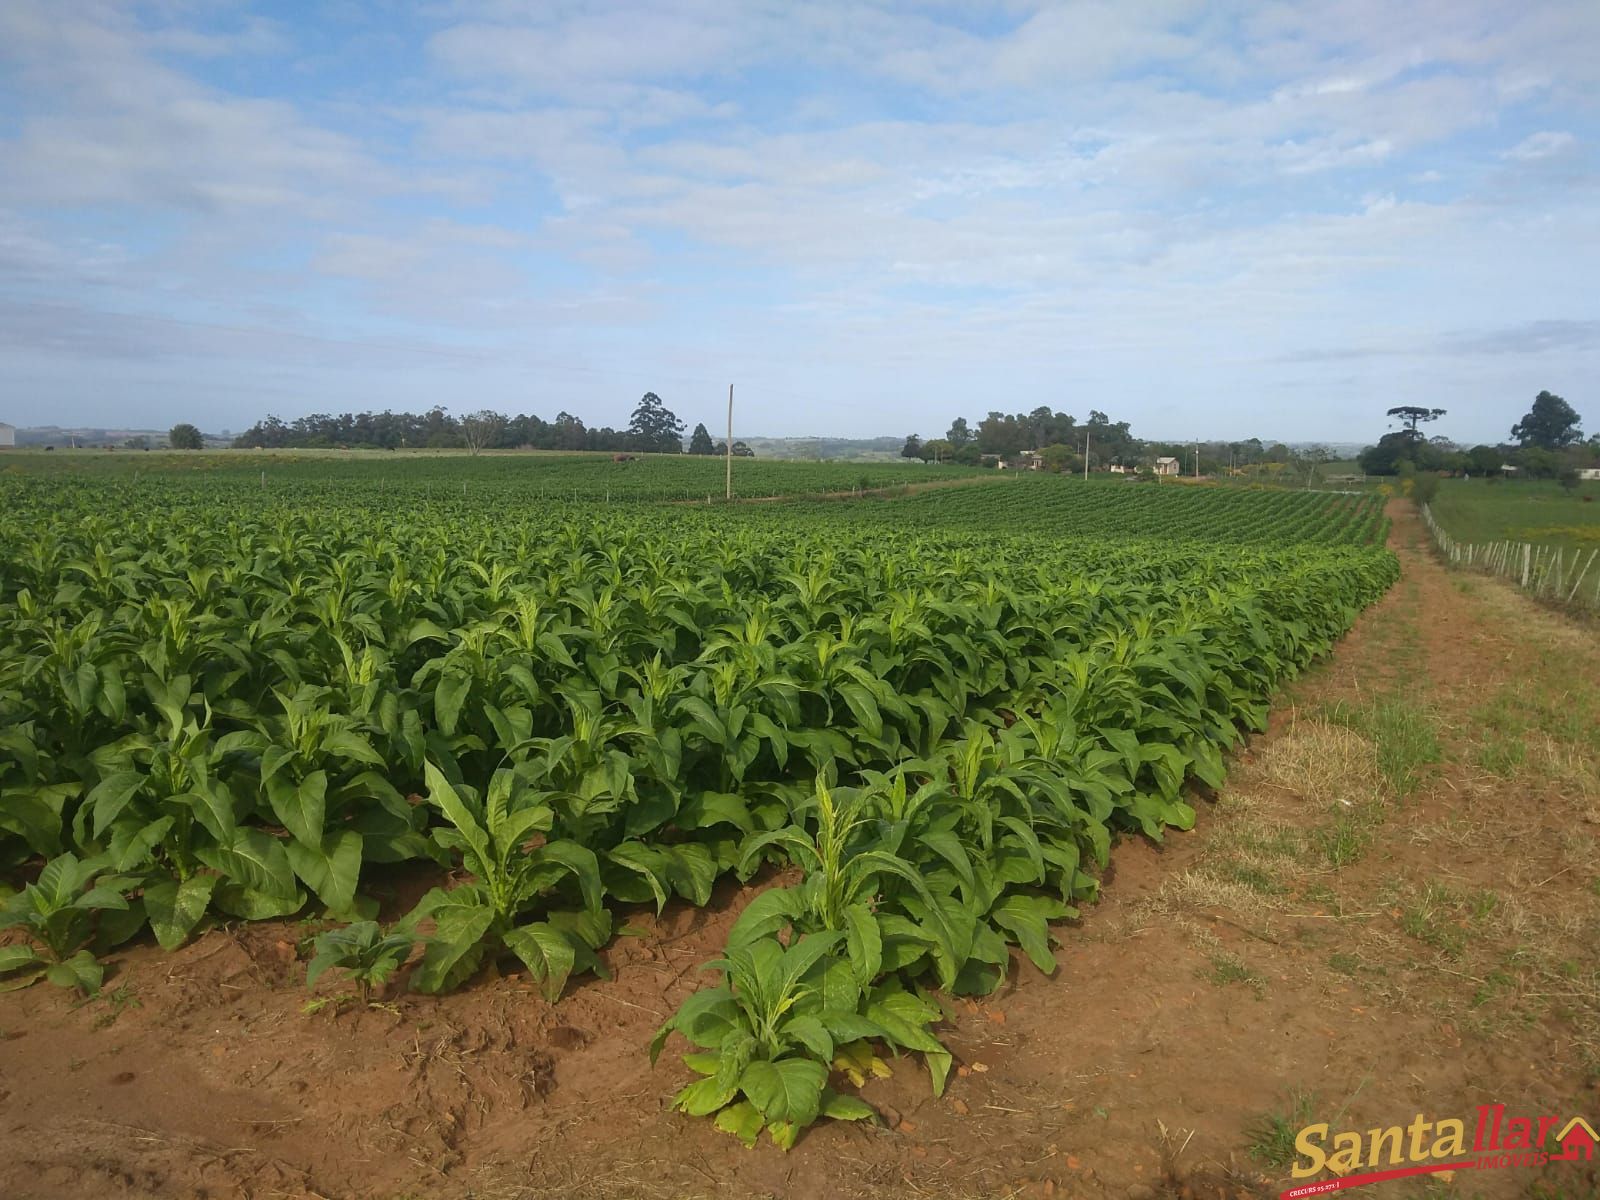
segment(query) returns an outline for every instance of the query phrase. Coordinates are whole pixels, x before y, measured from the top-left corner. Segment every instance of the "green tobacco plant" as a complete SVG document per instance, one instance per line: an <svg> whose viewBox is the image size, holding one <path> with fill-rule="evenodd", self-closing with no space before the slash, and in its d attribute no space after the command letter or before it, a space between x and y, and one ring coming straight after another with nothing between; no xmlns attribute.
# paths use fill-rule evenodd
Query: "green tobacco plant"
<svg viewBox="0 0 1600 1200"><path fill-rule="evenodd" d="M353 913L361 865L371 845L376 861L393 861L424 850L414 827L411 809L384 776L373 768L385 764L355 721L327 709L328 690L303 684L293 695L274 694L282 715L256 717L257 730L228 735L218 743L222 752L247 751L259 756L258 787L272 816L291 835L281 845L295 876L314 892L332 915Z"/></svg>
<svg viewBox="0 0 1600 1200"><path fill-rule="evenodd" d="M885 941L889 943L891 968L910 965L926 952L939 952L940 962L953 965L960 953L942 907L936 903L915 865L882 846L882 823L874 820L870 795L858 789L830 789L820 776L815 784L814 801L801 809L815 812L815 835L796 825L753 835L742 846L740 872L746 876L763 854L778 848L807 873L796 887L768 889L749 904L729 934L729 947L750 943L790 926L800 931L844 934L849 960L864 986L883 970ZM921 923L910 920L903 913L877 904L886 882L911 892L920 902ZM945 974L952 983L958 966L951 965Z"/></svg>
<svg viewBox="0 0 1600 1200"><path fill-rule="evenodd" d="M550 1000L558 997L573 969L603 971L595 951L609 939L612 919L603 906L598 862L592 850L570 840L544 841L556 817L544 794L534 792L511 770L496 771L481 802L469 788L458 791L431 762L427 764L428 798L448 823L434 830L433 837L443 851L460 855L462 869L473 877L455 889L432 889L402 923L403 930L414 930L427 918L435 927L412 983L421 992L441 992L456 987L488 960L508 951L521 960ZM544 920L518 923L523 916L567 878L577 884L582 902L578 910L547 911Z"/></svg>
<svg viewBox="0 0 1600 1200"><path fill-rule="evenodd" d="M419 939L409 930L400 929L386 934L375 921L363 921L320 933L314 940L314 955L307 967L306 983L309 988L327 969L340 969L358 986L362 1003L370 1003L373 989L386 984L407 960Z"/></svg>
<svg viewBox="0 0 1600 1200"><path fill-rule="evenodd" d="M0 947L0 991L27 986L42 976L54 984L92 994L99 989L104 971L94 952L111 948L133 935L143 922L142 912L126 898L136 881L109 873L106 858L79 859L69 852L48 861L37 880L10 897L0 914L0 928L19 927L29 942Z"/></svg>
<svg viewBox="0 0 1600 1200"><path fill-rule="evenodd" d="M830 953L841 939L837 932L805 936L788 948L769 936L729 950L726 957L705 965L724 972L725 983L692 994L658 1032L650 1047L653 1065L673 1031L710 1053L688 1054L683 1061L703 1077L678 1093L673 1106L693 1116L715 1116L716 1126L752 1146L764 1128L775 1145L787 1150L805 1128L822 1116L851 1120L872 1118L873 1110L857 1098L836 1093L826 1085L836 1046L886 1034L878 1024L859 1014L864 992L849 964Z"/></svg>
<svg viewBox="0 0 1600 1200"><path fill-rule="evenodd" d="M77 813L77 841L83 846L104 850L116 870L140 876L144 909L156 938L165 949L174 949L192 934L215 900L228 911L261 914L294 912L305 900L295 886L288 858L274 839L239 824L237 801L212 768L221 755L211 739L210 711L191 712L190 677L181 675L168 682L147 674L143 684L162 720L157 732L130 734L94 754L101 777Z"/></svg>

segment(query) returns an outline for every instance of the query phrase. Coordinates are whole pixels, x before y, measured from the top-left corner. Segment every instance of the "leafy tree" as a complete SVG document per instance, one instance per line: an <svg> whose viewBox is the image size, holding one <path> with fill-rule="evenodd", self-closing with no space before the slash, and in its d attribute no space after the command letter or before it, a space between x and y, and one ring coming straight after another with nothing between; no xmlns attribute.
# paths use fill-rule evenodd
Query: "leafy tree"
<svg viewBox="0 0 1600 1200"><path fill-rule="evenodd" d="M954 447L959 450L974 440L972 433L965 418L957 418L950 427L945 439Z"/></svg>
<svg viewBox="0 0 1600 1200"><path fill-rule="evenodd" d="M688 451L692 455L713 455L716 451L716 447L712 440L706 427L703 422L697 424L693 431Z"/></svg>
<svg viewBox="0 0 1600 1200"><path fill-rule="evenodd" d="M1357 460L1363 473L1371 475L1393 475L1400 472L1402 464L1414 465L1414 455L1417 447L1415 438L1409 431L1396 431L1384 435L1375 446L1368 447L1359 454Z"/></svg>
<svg viewBox="0 0 1600 1200"><path fill-rule="evenodd" d="M203 448L204 442L202 433L195 425L187 423L179 423L171 428L169 435L169 443L172 448L178 450L199 450Z"/></svg>
<svg viewBox="0 0 1600 1200"><path fill-rule="evenodd" d="M1479 445L1471 448L1467 453L1465 469L1476 475L1494 475L1500 472L1505 458L1500 450L1493 446Z"/></svg>
<svg viewBox="0 0 1600 1200"><path fill-rule="evenodd" d="M1059 443L1044 445L1040 450L1044 469L1055 473L1076 472L1082 468L1082 458L1077 449L1070 445Z"/></svg>
<svg viewBox="0 0 1600 1200"><path fill-rule="evenodd" d="M647 392L641 399L631 417L628 432L638 449L663 453L681 453L685 423L668 410L654 392Z"/></svg>
<svg viewBox="0 0 1600 1200"><path fill-rule="evenodd" d="M1404 424L1406 436L1412 440L1419 440L1423 436L1417 428L1419 424L1433 421L1446 414L1447 410L1427 408L1423 406L1403 405L1386 410L1388 416L1397 418Z"/></svg>
<svg viewBox="0 0 1600 1200"><path fill-rule="evenodd" d="M1558 475L1563 465L1561 458L1556 452L1539 447L1534 446L1517 451L1513 458L1523 477L1533 479L1551 479Z"/></svg>
<svg viewBox="0 0 1600 1200"><path fill-rule="evenodd" d="M1576 491L1580 485L1581 479L1578 469L1570 466L1561 470L1558 477L1558 481L1561 487L1570 494Z"/></svg>
<svg viewBox="0 0 1600 1200"><path fill-rule="evenodd" d="M950 461L957 449L948 439L933 439L921 444L920 451L920 457L925 461L932 461L936 463L941 463Z"/></svg>
<svg viewBox="0 0 1600 1200"><path fill-rule="evenodd" d="M1108 462L1125 461L1137 456L1140 446L1139 440L1132 436L1128 422L1111 422L1106 414L1097 410L1091 410L1086 426L1088 435L1091 461Z"/></svg>
<svg viewBox="0 0 1600 1200"><path fill-rule="evenodd" d="M918 435L913 434L908 436L901 452L901 457L909 459L922 457L922 444Z"/></svg>
<svg viewBox="0 0 1600 1200"><path fill-rule="evenodd" d="M552 449L569 450L579 450L588 448L588 431L581 419L565 411L560 411L555 419Z"/></svg>
<svg viewBox="0 0 1600 1200"><path fill-rule="evenodd" d="M464 415L460 421L465 444L472 455L477 456L483 449L497 444L507 425L506 417L491 410L486 409Z"/></svg>
<svg viewBox="0 0 1600 1200"><path fill-rule="evenodd" d="M234 440L233 446L243 448L268 448L350 446L391 449L406 447L458 447L470 444L465 424L438 407L424 414L396 413L392 411L310 415L286 422L275 416L266 417ZM551 450L622 450L638 448L631 432L607 428L589 429L578 417L563 413L552 423L527 413L508 418L490 413L490 428L480 446L487 448L531 448Z"/></svg>
<svg viewBox="0 0 1600 1200"><path fill-rule="evenodd" d="M1524 447L1535 447L1546 450L1558 450L1581 440L1580 415L1562 398L1547 391L1541 391L1536 397L1530 410L1511 430L1511 435Z"/></svg>
<svg viewBox="0 0 1600 1200"><path fill-rule="evenodd" d="M732 457L755 457L755 452L744 441L736 440L732 446Z"/></svg>
<svg viewBox="0 0 1600 1200"><path fill-rule="evenodd" d="M1026 416L1012 416L992 410L980 423L977 438L978 447L982 453L1009 457L1029 448L1030 434Z"/></svg>

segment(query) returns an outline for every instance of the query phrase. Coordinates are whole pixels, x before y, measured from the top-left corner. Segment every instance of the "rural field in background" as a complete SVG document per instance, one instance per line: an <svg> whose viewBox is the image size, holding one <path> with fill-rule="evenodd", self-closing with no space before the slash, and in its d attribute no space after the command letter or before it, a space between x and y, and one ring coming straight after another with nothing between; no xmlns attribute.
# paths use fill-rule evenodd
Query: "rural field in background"
<svg viewBox="0 0 1600 1200"><path fill-rule="evenodd" d="M108 479L168 479L198 473L241 486L252 484L291 493L298 489L358 485L414 488L425 496L432 491L471 486L516 488L522 497L639 500L702 500L724 496L725 464L721 457L652 454L631 456L631 461L615 462L613 454L527 451L486 451L476 456L461 451L219 450L200 453L78 450L13 452L0 461L0 475L79 475ZM982 476L977 468L904 462L880 463L797 462L742 458L734 461L735 495L744 498L835 493Z"/></svg>
<svg viewBox="0 0 1600 1200"><path fill-rule="evenodd" d="M1553 481L1522 481L1502 479L1441 479L1437 498L1430 504L1436 519L1459 541L1482 543L1507 540L1561 548L1567 551L1600 549L1600 481L1585 481L1570 490Z"/></svg>
<svg viewBox="0 0 1600 1200"><path fill-rule="evenodd" d="M734 461L738 504L721 503L723 461L674 456L57 452L7 456L0 492L0 856L12 925L0 953L13 993L0 1017L5 1086L32 1099L0 1136L5 1194L641 1195L1237 1197L1287 1186L1295 1129L1313 1119L1361 1129L1503 1101L1594 1113L1600 1096L1600 651L1592 634L1489 580L1443 569L1409 500L1379 494L1078 479L919 466ZM1519 483L1469 489L1446 481L1434 510L1465 528L1595 529L1594 505ZM1372 1196L1576 1198L1596 1194L1592 1168L1552 1166L1373 1187Z"/></svg>

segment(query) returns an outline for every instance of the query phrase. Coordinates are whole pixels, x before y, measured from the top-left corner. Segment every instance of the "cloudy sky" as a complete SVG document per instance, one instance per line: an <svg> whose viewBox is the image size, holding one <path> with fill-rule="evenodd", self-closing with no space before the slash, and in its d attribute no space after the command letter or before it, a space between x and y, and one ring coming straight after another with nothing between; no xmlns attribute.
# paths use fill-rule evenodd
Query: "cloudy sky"
<svg viewBox="0 0 1600 1200"><path fill-rule="evenodd" d="M1437 430L1465 441L1499 440L1541 387L1562 393L1600 429L1600 5L1594 0L1340 0L1324 3L775 0L230 3L7 0L0 4L0 421L241 430L260 416L367 408L490 407L620 425L645 389L689 420L715 423L730 381L739 385L740 429L756 434L929 434L993 408L1103 409L1147 436L1251 436L1344 441L1375 437L1398 402L1448 408Z"/></svg>

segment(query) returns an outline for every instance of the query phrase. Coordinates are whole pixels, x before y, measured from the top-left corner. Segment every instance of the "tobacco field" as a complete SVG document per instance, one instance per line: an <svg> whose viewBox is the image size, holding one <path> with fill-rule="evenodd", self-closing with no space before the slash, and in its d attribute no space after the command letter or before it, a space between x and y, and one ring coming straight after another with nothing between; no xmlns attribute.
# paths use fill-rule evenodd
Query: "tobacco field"
<svg viewBox="0 0 1600 1200"><path fill-rule="evenodd" d="M1398 575L1376 498L1049 479L997 480L884 499L723 506L657 504L589 484L576 501L498 461L453 476L394 463L319 483L234 469L0 475L0 902L0 985L96 989L130 938L177 947L213 923L309 915L327 919L310 972L342 971L366 990L402 972L413 993L467 988L490 965L527 971L552 1002L604 964L618 922L637 906L706 905L723 876L766 884L733 925L725 952L644 1053L680 1052L698 1077L674 1102L751 1144L762 1134L785 1148L814 1120L872 1117L852 1088L893 1055L917 1055L937 1093L952 1063L937 1034L945 997L992 992L1017 952L1046 970L1119 834L1158 838L1195 822L1194 792L1222 783L1227 751L1263 723L1273 690L1329 648ZM433 886L406 912L382 911L369 889L398 872L421 872Z"/></svg>

